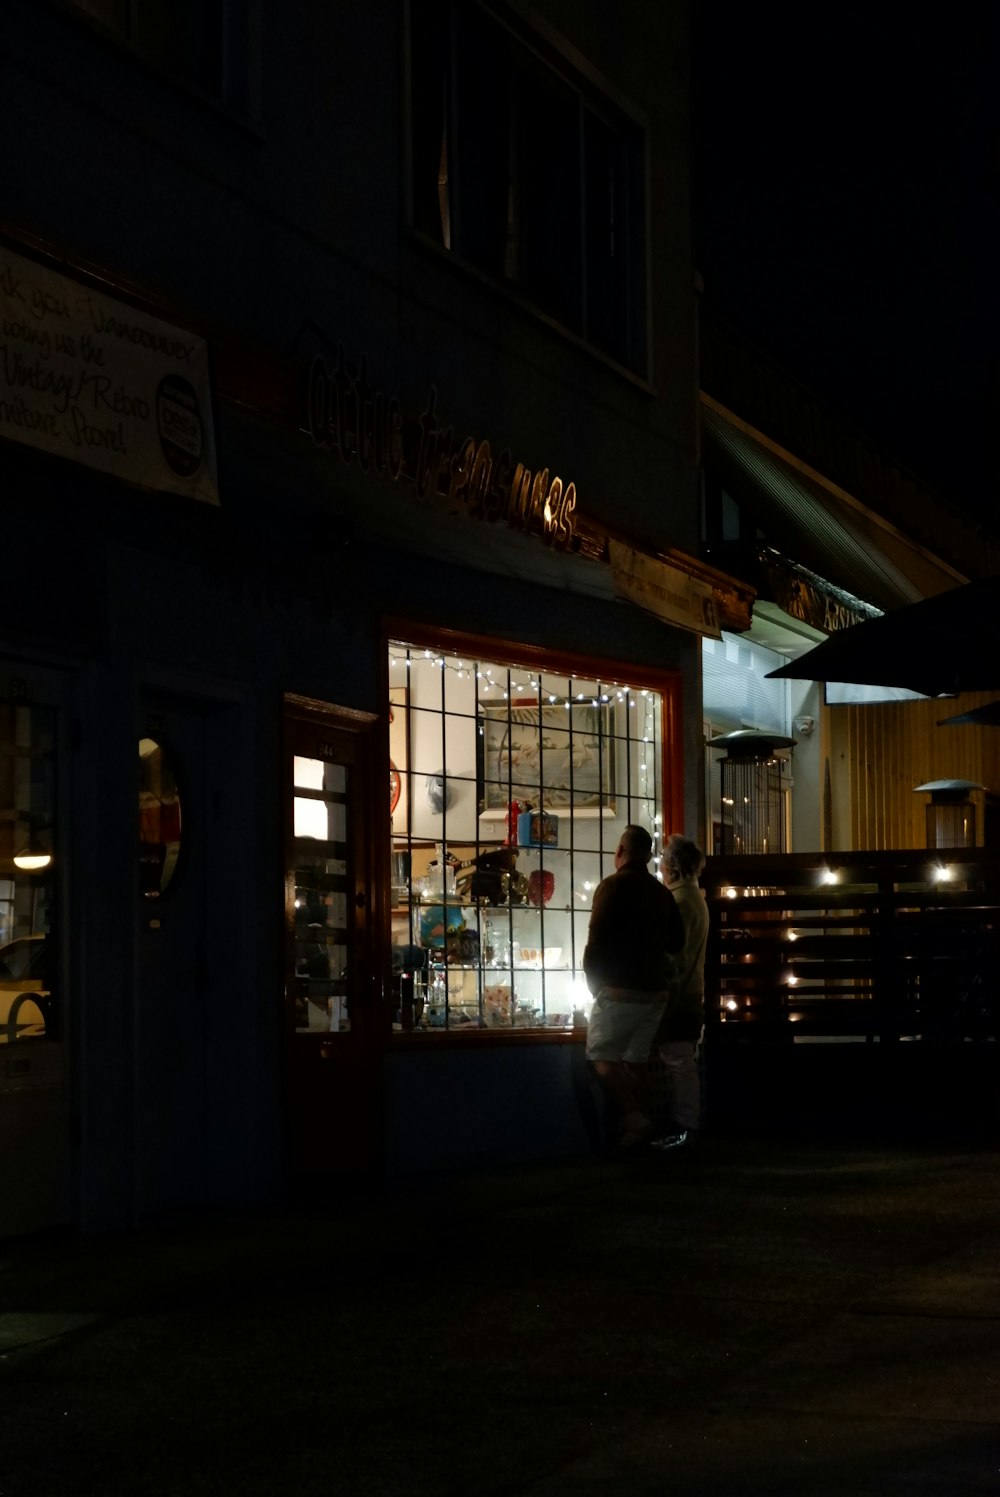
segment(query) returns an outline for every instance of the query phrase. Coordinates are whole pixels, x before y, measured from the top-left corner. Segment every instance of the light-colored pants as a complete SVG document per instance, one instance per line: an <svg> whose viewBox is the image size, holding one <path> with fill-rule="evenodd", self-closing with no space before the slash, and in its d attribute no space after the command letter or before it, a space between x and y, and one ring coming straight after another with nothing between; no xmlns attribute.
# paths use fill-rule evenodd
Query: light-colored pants
<svg viewBox="0 0 1000 1497"><path fill-rule="evenodd" d="M658 1043L657 1054L665 1069L671 1118L681 1129L698 1129L701 1124L701 1087L696 1043L689 1041L670 1041Z"/></svg>
<svg viewBox="0 0 1000 1497"><path fill-rule="evenodd" d="M628 990L602 990L594 1000L588 1026L586 1052L588 1060L612 1063L646 1063L649 1059L651 1046L666 1005L666 994L641 994L636 1002L623 996Z"/></svg>

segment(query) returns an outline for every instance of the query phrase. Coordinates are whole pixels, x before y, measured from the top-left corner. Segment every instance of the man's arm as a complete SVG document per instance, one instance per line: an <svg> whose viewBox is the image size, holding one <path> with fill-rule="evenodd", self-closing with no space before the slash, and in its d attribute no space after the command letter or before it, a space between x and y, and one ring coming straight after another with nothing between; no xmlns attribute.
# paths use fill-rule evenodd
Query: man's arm
<svg viewBox="0 0 1000 1497"><path fill-rule="evenodd" d="M589 991L595 994L602 985L604 960L606 956L606 934L609 923L609 888L603 881L594 893L587 940L582 959L582 965Z"/></svg>

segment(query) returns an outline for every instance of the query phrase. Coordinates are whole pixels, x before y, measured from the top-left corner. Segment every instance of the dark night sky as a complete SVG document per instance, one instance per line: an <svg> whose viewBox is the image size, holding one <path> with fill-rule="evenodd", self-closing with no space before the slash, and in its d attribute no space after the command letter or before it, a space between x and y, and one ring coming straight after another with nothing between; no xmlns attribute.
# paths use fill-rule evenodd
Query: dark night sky
<svg viewBox="0 0 1000 1497"><path fill-rule="evenodd" d="M944 8L903 7L877 0L861 8L694 0L697 263L705 279L706 304L799 379L835 405L884 449L968 511L999 525L996 457L988 449L997 417L998 321L997 189L1000 7L963 1Z"/></svg>

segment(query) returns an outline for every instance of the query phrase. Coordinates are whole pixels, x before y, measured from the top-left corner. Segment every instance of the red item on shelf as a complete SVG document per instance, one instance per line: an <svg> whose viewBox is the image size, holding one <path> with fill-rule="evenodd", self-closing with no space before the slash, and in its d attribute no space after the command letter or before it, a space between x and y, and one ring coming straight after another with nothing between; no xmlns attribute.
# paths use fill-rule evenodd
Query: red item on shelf
<svg viewBox="0 0 1000 1497"><path fill-rule="evenodd" d="M540 907L549 903L554 892L555 881L553 871L546 870L533 870L528 876L528 899L534 905Z"/></svg>
<svg viewBox="0 0 1000 1497"><path fill-rule="evenodd" d="M516 846L518 841L518 818L521 812L521 808L518 800L513 800L508 805L506 817L506 833L503 845L510 846Z"/></svg>

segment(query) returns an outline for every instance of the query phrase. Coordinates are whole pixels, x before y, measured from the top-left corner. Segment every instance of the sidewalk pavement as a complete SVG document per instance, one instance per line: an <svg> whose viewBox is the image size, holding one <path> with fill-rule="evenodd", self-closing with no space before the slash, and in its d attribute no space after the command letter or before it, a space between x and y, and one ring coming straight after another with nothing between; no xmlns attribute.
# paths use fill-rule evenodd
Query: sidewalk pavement
<svg viewBox="0 0 1000 1497"><path fill-rule="evenodd" d="M331 1210L198 1218L119 1237L0 1243L0 1497L312 1497L576 1497L744 1497L885 1497L898 1493L954 1497L1000 1492L1000 1156L992 1152L868 1148L707 1138L696 1153L581 1160L394 1185Z"/></svg>

